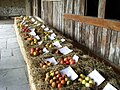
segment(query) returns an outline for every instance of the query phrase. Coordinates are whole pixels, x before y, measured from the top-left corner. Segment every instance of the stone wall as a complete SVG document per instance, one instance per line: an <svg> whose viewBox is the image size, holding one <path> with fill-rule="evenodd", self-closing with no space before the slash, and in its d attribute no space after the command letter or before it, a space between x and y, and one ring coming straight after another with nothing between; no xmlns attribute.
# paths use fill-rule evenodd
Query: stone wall
<svg viewBox="0 0 120 90"><path fill-rule="evenodd" d="M21 15L25 15L26 13L26 7L25 9L26 3L25 5L26 1L27 0L0 0L0 16L16 16L17 14L17 16Z"/></svg>

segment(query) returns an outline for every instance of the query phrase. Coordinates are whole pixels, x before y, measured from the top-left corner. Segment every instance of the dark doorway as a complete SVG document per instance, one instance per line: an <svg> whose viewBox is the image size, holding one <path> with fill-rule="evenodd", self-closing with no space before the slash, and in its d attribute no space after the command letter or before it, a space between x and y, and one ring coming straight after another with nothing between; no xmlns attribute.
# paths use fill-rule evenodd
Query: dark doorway
<svg viewBox="0 0 120 90"><path fill-rule="evenodd" d="M86 16L92 16L97 17L98 15L98 1L100 0L86 0Z"/></svg>
<svg viewBox="0 0 120 90"><path fill-rule="evenodd" d="M114 19L117 20L115 19L120 20L120 0L106 0L106 5L105 18L108 19Z"/></svg>

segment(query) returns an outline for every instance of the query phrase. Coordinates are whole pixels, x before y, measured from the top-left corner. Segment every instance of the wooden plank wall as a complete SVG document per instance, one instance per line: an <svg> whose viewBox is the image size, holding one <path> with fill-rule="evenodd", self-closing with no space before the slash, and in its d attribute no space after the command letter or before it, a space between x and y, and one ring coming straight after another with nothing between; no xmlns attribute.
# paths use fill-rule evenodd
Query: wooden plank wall
<svg viewBox="0 0 120 90"><path fill-rule="evenodd" d="M66 21L63 16L65 12L66 13L81 15L84 15L85 7L85 0L57 0L51 1L53 0L48 1L40 0L42 1L41 6L41 18L48 24L54 27L59 30L64 34L73 39L77 41L81 44L87 47L94 52L107 59L120 66L120 32L112 30L111 30L104 28L91 25L90 25L83 23L75 21L68 20ZM105 2L106 0L99 0L99 5L98 12L98 18L104 18L104 15L105 9L102 8L102 6L105 6Z"/></svg>

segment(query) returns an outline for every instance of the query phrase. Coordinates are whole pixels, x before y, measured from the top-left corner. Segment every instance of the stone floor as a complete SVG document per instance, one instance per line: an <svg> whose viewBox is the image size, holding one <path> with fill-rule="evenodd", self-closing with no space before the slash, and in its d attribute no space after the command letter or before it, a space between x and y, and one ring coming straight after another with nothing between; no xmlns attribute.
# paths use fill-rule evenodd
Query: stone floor
<svg viewBox="0 0 120 90"><path fill-rule="evenodd" d="M13 21L9 20L10 21L0 21L0 90L30 90L29 88L27 72L26 67L22 54L21 54L19 46L17 42L16 35L14 30Z"/></svg>

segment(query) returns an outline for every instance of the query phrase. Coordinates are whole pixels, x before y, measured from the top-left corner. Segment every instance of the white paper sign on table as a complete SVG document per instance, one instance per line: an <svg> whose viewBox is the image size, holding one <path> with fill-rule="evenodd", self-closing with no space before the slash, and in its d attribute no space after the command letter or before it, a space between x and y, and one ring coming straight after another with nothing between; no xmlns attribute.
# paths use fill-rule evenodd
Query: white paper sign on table
<svg viewBox="0 0 120 90"><path fill-rule="evenodd" d="M107 83L107 85L102 89L105 90L118 90L116 88L109 83Z"/></svg>
<svg viewBox="0 0 120 90"><path fill-rule="evenodd" d="M61 52L61 53L65 55L68 54L74 50L69 49L66 45L65 47L64 47L58 50Z"/></svg>
<svg viewBox="0 0 120 90"><path fill-rule="evenodd" d="M105 79L95 68L95 70L91 72L88 76L92 78L97 84L98 87Z"/></svg>
<svg viewBox="0 0 120 90"><path fill-rule="evenodd" d="M69 67L66 68L60 71L62 75L66 74L71 80L74 80L78 78L78 76L73 69L69 66Z"/></svg>
<svg viewBox="0 0 120 90"><path fill-rule="evenodd" d="M43 48L43 52L45 53L49 53L49 51L45 48Z"/></svg>
<svg viewBox="0 0 120 90"><path fill-rule="evenodd" d="M53 30L49 30L48 32L53 33Z"/></svg>
<svg viewBox="0 0 120 90"><path fill-rule="evenodd" d="M41 41L37 43L39 44L37 45L41 45L43 42L43 41Z"/></svg>
<svg viewBox="0 0 120 90"><path fill-rule="evenodd" d="M51 34L52 37L56 37L56 34L54 33Z"/></svg>
<svg viewBox="0 0 120 90"><path fill-rule="evenodd" d="M49 58L45 59L45 62L48 61L54 64L55 65L59 63L54 59L56 58L53 57L51 58Z"/></svg>
<svg viewBox="0 0 120 90"><path fill-rule="evenodd" d="M35 28L33 28L29 27L29 28L31 31L32 32L36 31L35 30Z"/></svg>
<svg viewBox="0 0 120 90"><path fill-rule="evenodd" d="M62 37L61 42L65 42L65 38L64 40Z"/></svg>
<svg viewBox="0 0 120 90"><path fill-rule="evenodd" d="M62 47L59 42L60 41L56 41L52 44L58 48Z"/></svg>
<svg viewBox="0 0 120 90"><path fill-rule="evenodd" d="M45 25L40 26L43 28L45 28Z"/></svg>
<svg viewBox="0 0 120 90"><path fill-rule="evenodd" d="M79 58L77 55L74 55L73 58L77 63Z"/></svg>
<svg viewBox="0 0 120 90"><path fill-rule="evenodd" d="M29 33L31 35L36 36L36 33L33 31Z"/></svg>
<svg viewBox="0 0 120 90"><path fill-rule="evenodd" d="M48 31L49 31L49 28L47 27L43 30Z"/></svg>
<svg viewBox="0 0 120 90"><path fill-rule="evenodd" d="M33 18L30 20L33 22L35 22L35 19Z"/></svg>
<svg viewBox="0 0 120 90"><path fill-rule="evenodd" d="M38 23L37 26L40 26L42 24Z"/></svg>
<svg viewBox="0 0 120 90"><path fill-rule="evenodd" d="M50 40L54 40L56 38L52 36L48 36L48 37Z"/></svg>
<svg viewBox="0 0 120 90"><path fill-rule="evenodd" d="M35 21L34 24L37 24L39 22Z"/></svg>
<svg viewBox="0 0 120 90"><path fill-rule="evenodd" d="M40 38L37 34L36 36L33 36L38 40L40 40Z"/></svg>

